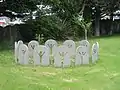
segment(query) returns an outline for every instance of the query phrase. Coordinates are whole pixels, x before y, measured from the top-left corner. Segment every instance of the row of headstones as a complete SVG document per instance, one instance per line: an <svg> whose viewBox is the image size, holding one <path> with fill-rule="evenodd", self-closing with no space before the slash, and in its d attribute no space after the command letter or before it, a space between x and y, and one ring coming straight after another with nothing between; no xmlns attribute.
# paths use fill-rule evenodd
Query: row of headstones
<svg viewBox="0 0 120 90"><path fill-rule="evenodd" d="M67 40L62 44L64 45L58 46L58 43L54 40L50 39L45 42L45 45L39 45L39 43L38 42L34 40L29 42L28 45L24 44L21 40L17 42L15 42L15 57L16 63L22 64L24 65L25 63L25 65L29 64L30 58L33 58L33 61L34 65L38 65L49 66L51 64L52 64L56 67L67 67L71 65L72 61L71 62L71 57L75 57L74 62L75 65L88 64L90 63L90 43L86 40L84 40L80 41L79 45L76 49L75 42L72 40ZM98 60L99 46L98 42L97 42L92 45L92 63L94 63ZM51 57L55 58L54 59L53 62L50 61Z"/></svg>

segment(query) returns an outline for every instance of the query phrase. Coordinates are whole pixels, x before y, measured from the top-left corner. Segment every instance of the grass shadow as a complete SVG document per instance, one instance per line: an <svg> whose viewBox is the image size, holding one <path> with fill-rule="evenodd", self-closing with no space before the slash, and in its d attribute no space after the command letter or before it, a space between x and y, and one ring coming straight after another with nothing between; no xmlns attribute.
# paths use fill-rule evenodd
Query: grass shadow
<svg viewBox="0 0 120 90"><path fill-rule="evenodd" d="M9 41L3 41L1 42L0 43L0 51L13 50L14 48L14 44Z"/></svg>

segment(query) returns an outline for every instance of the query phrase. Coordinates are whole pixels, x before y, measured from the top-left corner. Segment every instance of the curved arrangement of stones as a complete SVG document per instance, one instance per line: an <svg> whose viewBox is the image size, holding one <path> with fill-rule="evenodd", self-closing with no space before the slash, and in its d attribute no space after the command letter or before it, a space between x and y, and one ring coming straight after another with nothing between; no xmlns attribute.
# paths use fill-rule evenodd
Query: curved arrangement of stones
<svg viewBox="0 0 120 90"><path fill-rule="evenodd" d="M63 45L58 46L58 43L54 40L50 39L45 42L45 45L39 45L39 43L37 41L33 40L28 43L28 45L25 45L21 40L17 42L15 42L15 62L19 64L26 65L30 64L30 59L32 59L34 65L36 65L47 66L52 65L56 67L70 67L73 62L75 66L83 65L85 64L89 64L90 62L90 60L92 60L92 63L96 63L96 62L99 58L98 59L99 53L99 44L100 43L96 42L92 45L92 49L90 49L90 44L87 40L83 40L79 42L79 46L77 48L74 41L72 40L65 40L67 41L63 42ZM53 57L53 63L50 62L51 59L50 56L51 54ZM71 57L74 57L74 60L71 59ZM91 54L90 52L91 50ZM90 59L91 57L92 59Z"/></svg>

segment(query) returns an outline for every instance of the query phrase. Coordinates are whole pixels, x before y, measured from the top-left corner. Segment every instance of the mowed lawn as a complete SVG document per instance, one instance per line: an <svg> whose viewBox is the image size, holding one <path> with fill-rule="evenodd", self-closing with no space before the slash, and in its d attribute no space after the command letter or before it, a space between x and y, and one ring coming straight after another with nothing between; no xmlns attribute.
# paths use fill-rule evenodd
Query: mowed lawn
<svg viewBox="0 0 120 90"><path fill-rule="evenodd" d="M65 69L59 68L50 67L46 67L36 66L38 67L30 66L24 66L16 65L14 61L14 55L13 51L9 50L1 50L0 53L0 90L120 90L120 36L116 36L114 37L107 37L103 38L95 39L90 40L90 43L93 43L94 41L98 41L100 45L100 58L98 62L96 64L92 65L93 64L83 66L66 68ZM77 42L76 42L77 44L79 43Z"/></svg>

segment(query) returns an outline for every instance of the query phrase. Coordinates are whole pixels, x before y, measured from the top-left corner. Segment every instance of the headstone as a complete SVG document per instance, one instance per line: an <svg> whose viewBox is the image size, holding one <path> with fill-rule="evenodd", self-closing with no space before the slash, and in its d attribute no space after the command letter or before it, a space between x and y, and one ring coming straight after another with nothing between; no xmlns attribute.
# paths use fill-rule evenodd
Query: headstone
<svg viewBox="0 0 120 90"><path fill-rule="evenodd" d="M17 64L17 45L18 45L16 41L15 44L14 48L15 47L14 49L15 57L15 61Z"/></svg>
<svg viewBox="0 0 120 90"><path fill-rule="evenodd" d="M77 46L76 53L75 65L88 64L89 64L89 56L87 52L87 49L86 48L88 47L84 46L79 46L78 48Z"/></svg>
<svg viewBox="0 0 120 90"><path fill-rule="evenodd" d="M72 55L76 54L75 53L75 42L72 40L67 40L62 44L66 46L67 46L69 50L69 54Z"/></svg>
<svg viewBox="0 0 120 90"><path fill-rule="evenodd" d="M24 65L28 64L29 60L28 52L28 48L27 45L23 44L21 44L19 48L19 56L18 60L19 64L26 64Z"/></svg>
<svg viewBox="0 0 120 90"><path fill-rule="evenodd" d="M94 43L92 47L92 63L95 63L98 59L99 47L98 41L97 43Z"/></svg>
<svg viewBox="0 0 120 90"><path fill-rule="evenodd" d="M53 57L55 58L54 63L55 67L62 67L62 61L63 63L63 67L67 67L70 66L71 63L69 54L68 53L68 48L66 46L62 45L62 46L57 47L55 56Z"/></svg>
<svg viewBox="0 0 120 90"><path fill-rule="evenodd" d="M96 42L98 49L98 55L99 53L99 44L100 43Z"/></svg>
<svg viewBox="0 0 120 90"><path fill-rule="evenodd" d="M29 56L32 57L33 57L34 49L39 46L39 45L38 41L33 40L28 43Z"/></svg>
<svg viewBox="0 0 120 90"><path fill-rule="evenodd" d="M50 65L49 56L49 50L46 46L42 45L39 45L39 46L35 48L34 54L33 59L34 57L34 63L35 65L39 65L41 63L41 65L46 66ZM40 61L41 61L42 62L40 62Z"/></svg>
<svg viewBox="0 0 120 90"><path fill-rule="evenodd" d="M15 62L17 63L19 61L17 61L19 57L19 48L21 44L22 46L23 42L22 40L17 41L19 42L15 42Z"/></svg>
<svg viewBox="0 0 120 90"><path fill-rule="evenodd" d="M57 47L57 42L55 40L52 39L50 39L45 42L45 46L49 49L49 52L52 52L52 55L54 55ZM50 54L51 54L51 53Z"/></svg>
<svg viewBox="0 0 120 90"><path fill-rule="evenodd" d="M79 45L81 46L85 46L87 50L87 52L90 58L90 44L87 40L83 40L81 41L80 41Z"/></svg>

